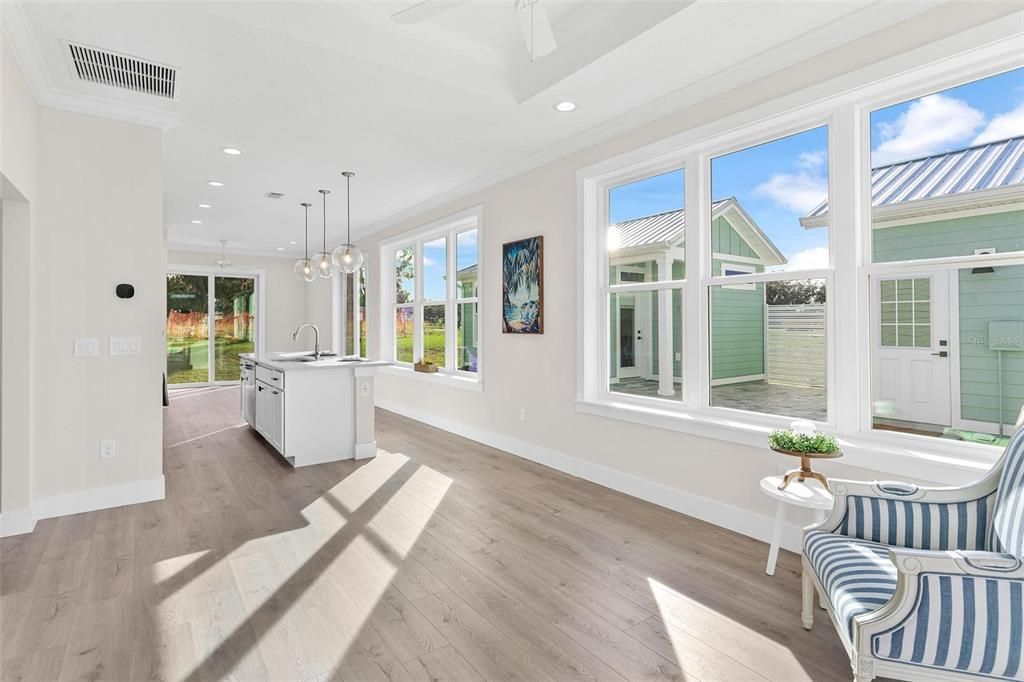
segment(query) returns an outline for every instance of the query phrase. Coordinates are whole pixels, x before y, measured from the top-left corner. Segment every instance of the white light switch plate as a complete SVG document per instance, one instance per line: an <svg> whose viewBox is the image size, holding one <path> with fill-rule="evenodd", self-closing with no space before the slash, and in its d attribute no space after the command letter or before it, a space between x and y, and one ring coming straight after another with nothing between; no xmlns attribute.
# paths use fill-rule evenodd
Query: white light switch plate
<svg viewBox="0 0 1024 682"><path fill-rule="evenodd" d="M98 338L76 338L74 346L74 357L94 357L99 356L100 343Z"/></svg>
<svg viewBox="0 0 1024 682"><path fill-rule="evenodd" d="M125 355L139 355L141 352L141 337L110 337L110 356Z"/></svg>

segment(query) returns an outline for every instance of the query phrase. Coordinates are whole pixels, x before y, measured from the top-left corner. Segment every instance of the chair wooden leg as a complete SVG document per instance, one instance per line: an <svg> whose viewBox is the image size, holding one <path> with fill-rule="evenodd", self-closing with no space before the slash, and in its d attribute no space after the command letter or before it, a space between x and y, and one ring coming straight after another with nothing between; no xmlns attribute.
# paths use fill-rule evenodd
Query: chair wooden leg
<svg viewBox="0 0 1024 682"><path fill-rule="evenodd" d="M813 626L813 621L814 599L816 590L811 578L810 569L805 558L802 561L802 609L801 616L803 627L807 630L811 630Z"/></svg>

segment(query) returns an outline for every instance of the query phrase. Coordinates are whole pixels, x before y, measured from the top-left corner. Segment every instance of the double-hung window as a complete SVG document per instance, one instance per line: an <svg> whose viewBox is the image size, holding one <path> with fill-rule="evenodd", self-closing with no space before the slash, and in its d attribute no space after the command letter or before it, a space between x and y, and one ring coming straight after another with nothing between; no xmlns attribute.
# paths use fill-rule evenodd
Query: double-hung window
<svg viewBox="0 0 1024 682"><path fill-rule="evenodd" d="M844 438L847 448L868 458L912 453L927 436L930 451L984 460L992 453L980 444L1002 446L1024 403L1024 117L1018 95L1024 88L1020 54L1004 44L985 55L964 53L959 66L931 65L855 91L846 85L835 95L795 108L781 100L580 170L578 410L763 446L767 431L803 419Z"/></svg>
<svg viewBox="0 0 1024 682"><path fill-rule="evenodd" d="M441 374L471 379L479 378L480 371L480 323L479 304L480 264L478 246L480 212L475 210L426 227L410 236L382 246L382 261L386 266L382 281L390 293L384 338L389 340L390 354L397 366L410 368L416 363L433 364Z"/></svg>

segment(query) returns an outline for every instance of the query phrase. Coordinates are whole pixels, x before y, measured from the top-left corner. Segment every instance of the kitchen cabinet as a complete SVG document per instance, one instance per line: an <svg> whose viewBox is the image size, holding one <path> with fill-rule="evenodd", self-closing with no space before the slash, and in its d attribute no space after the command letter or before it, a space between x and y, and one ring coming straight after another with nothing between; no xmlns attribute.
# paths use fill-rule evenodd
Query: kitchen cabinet
<svg viewBox="0 0 1024 682"><path fill-rule="evenodd" d="M287 455L285 451L284 426L285 408L285 391L257 380L256 385L257 396L256 400L255 429L273 446L282 454Z"/></svg>
<svg viewBox="0 0 1024 682"><path fill-rule="evenodd" d="M373 457L376 453L374 414L374 378L377 368L390 363L376 361L341 359L330 356L316 360L305 354L276 354L267 358L258 358L253 354L243 354L240 359L243 418L292 466L298 467L345 459ZM249 385L252 393L245 396Z"/></svg>

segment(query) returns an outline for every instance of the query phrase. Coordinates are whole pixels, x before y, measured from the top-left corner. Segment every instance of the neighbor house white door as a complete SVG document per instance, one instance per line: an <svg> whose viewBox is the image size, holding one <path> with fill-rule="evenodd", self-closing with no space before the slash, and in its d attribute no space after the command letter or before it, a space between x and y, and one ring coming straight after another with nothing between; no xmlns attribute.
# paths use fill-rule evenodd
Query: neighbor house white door
<svg viewBox="0 0 1024 682"><path fill-rule="evenodd" d="M946 270L927 274L889 275L872 279L873 312L872 319L874 354L872 392L874 417L879 418L948 426L951 422L949 291L949 274Z"/></svg>
<svg viewBox="0 0 1024 682"><path fill-rule="evenodd" d="M616 376L620 379L644 376L649 375L650 357L650 333L649 292L634 294L620 294L616 297L618 326L616 340L617 370ZM618 283L645 282L647 277L646 270L626 266L618 269Z"/></svg>

